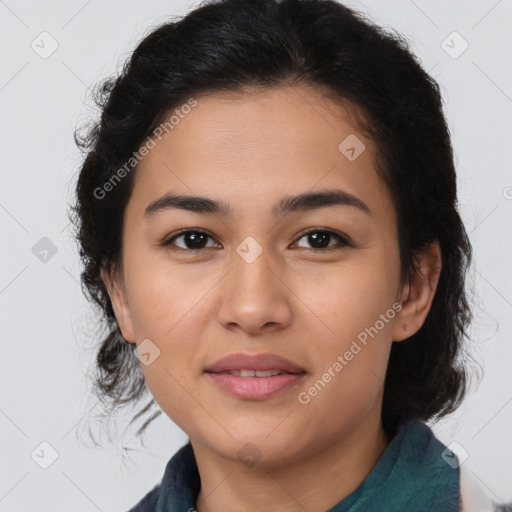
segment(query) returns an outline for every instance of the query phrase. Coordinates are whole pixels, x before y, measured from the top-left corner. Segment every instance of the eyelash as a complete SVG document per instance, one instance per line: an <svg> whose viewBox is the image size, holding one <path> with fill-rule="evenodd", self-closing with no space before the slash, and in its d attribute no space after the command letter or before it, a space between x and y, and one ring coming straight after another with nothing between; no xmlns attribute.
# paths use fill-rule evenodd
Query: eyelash
<svg viewBox="0 0 512 512"><path fill-rule="evenodd" d="M296 243L308 235L314 233L323 233L338 238L340 242L336 245L323 248L307 248L305 249L317 252L323 252L331 250L339 250L345 247L354 247L347 237L338 232L329 229L321 228L313 228L301 234L295 243ZM183 229L171 237L163 241L161 245L165 247L171 246L176 239L188 233L197 233L205 235L208 237L214 239L208 233L199 229ZM195 249L191 248L185 248L177 247L178 250L187 251L200 251L212 247L198 248Z"/></svg>

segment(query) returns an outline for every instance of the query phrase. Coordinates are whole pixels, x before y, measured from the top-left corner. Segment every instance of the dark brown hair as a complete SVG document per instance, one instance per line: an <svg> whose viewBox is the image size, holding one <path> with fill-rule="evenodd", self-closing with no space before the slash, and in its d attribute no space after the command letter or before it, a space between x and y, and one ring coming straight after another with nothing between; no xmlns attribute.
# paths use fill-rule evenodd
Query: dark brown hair
<svg viewBox="0 0 512 512"><path fill-rule="evenodd" d="M414 271L415 254L431 242L438 241L442 252L442 271L431 309L421 329L408 340L392 345L385 384L382 416L385 432L392 437L401 423L413 418L428 420L454 411L466 393L466 370L460 362L464 334L471 318L464 285L472 249L457 210L456 177L451 143L438 83L425 72L402 36L377 26L358 13L332 0L209 0L179 20L167 22L150 32L139 44L119 75L100 82L95 99L102 115L83 137L75 134L75 141L85 154L76 189L76 201L71 213L84 269L81 275L84 292L102 312L108 332L98 349L94 392L113 410L123 404L140 401L148 391L138 360L133 353L134 346L122 339L100 271L102 263L110 269L119 268L123 214L131 193L136 166L102 199L97 192L127 162L170 111L187 102L194 95L224 91L241 92L246 87L277 87L291 84L318 87L356 108L362 115L362 128L373 137L378 149L378 172L390 189L398 217L402 279ZM151 414L152 398L138 415L149 414L139 433L162 411Z"/></svg>

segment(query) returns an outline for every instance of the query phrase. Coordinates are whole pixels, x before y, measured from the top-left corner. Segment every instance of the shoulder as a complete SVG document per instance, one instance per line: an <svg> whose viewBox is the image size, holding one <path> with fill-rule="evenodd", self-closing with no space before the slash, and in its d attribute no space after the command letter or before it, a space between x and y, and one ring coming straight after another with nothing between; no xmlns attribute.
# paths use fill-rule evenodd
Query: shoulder
<svg viewBox="0 0 512 512"><path fill-rule="evenodd" d="M127 512L157 512L173 510L187 510L194 509L195 500L200 488L200 479L192 447L189 441L177 451L167 463L163 477L159 484L154 487L133 507Z"/></svg>

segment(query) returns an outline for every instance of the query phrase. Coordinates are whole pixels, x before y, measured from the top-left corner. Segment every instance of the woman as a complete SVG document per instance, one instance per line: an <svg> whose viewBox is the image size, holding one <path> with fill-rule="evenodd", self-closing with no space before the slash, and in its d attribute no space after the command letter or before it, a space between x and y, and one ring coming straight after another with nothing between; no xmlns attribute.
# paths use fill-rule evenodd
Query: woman
<svg viewBox="0 0 512 512"><path fill-rule="evenodd" d="M403 39L376 26L343 5L329 0L229 0L207 2L179 21L162 24L139 44L118 78L105 81L100 91L101 119L80 143L87 153L78 181L75 222L84 265L82 278L90 297L102 308L111 330L98 352L98 392L115 406L140 399L148 389L153 398L140 414L156 404L188 435L190 442L169 460L163 479L131 511L307 510L312 511L470 511L478 498L470 499L458 457L437 439L425 422L453 412L465 396L467 373L458 363L470 315L464 284L472 249L458 212L452 149L438 85L421 67Z"/></svg>

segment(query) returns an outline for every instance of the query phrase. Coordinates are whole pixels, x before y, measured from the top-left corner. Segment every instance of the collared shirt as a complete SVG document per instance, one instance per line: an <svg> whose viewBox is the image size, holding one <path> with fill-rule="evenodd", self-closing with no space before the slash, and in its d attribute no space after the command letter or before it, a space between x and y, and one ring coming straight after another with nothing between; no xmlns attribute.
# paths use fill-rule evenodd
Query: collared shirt
<svg viewBox="0 0 512 512"><path fill-rule="evenodd" d="M468 512L472 510L472 503L468 503L461 494L459 459L456 455L437 439L430 428L424 422L412 420L398 427L397 432L373 468L358 488L326 512ZM127 512L196 512L196 502L200 489L200 478L192 446L189 442L178 451L168 462L161 483L156 486L136 505ZM484 508L474 508L480 512L507 510L489 502Z"/></svg>

